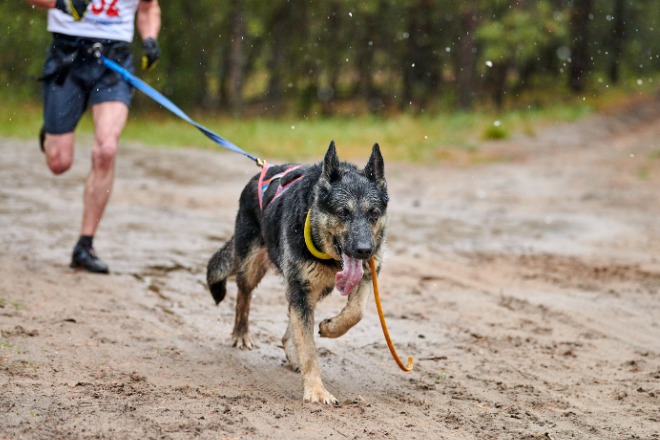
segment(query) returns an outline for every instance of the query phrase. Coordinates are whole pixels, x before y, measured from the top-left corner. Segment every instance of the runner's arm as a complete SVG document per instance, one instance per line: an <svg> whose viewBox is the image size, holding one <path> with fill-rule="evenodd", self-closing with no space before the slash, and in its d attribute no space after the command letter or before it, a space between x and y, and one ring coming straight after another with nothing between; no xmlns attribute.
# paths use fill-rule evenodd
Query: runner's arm
<svg viewBox="0 0 660 440"><path fill-rule="evenodd" d="M28 4L34 6L38 8L46 9L50 9L55 7L56 1L54 0L23 0Z"/></svg>
<svg viewBox="0 0 660 440"><path fill-rule="evenodd" d="M158 0L140 0L138 8L136 23L138 30L143 41L149 38L157 39L160 31L161 23L161 11ZM33 1L52 1L50 0L30 0Z"/></svg>

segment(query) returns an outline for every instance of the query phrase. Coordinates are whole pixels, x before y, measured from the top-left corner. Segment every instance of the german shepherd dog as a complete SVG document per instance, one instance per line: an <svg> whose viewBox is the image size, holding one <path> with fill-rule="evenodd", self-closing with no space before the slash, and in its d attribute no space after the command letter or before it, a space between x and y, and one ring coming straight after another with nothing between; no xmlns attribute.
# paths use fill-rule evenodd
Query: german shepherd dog
<svg viewBox="0 0 660 440"><path fill-rule="evenodd" d="M253 348L248 321L252 292L264 276L270 264L274 265L285 279L289 323L282 340L286 357L294 369L302 373L303 401L327 404L338 404L337 400L322 383L314 337L314 313L316 304L331 293L335 287L348 299L346 305L337 316L322 321L319 326L320 337L335 338L340 337L361 320L371 288L371 272L367 261L374 256L378 272L382 261L387 218L386 213L388 198L383 159L378 144L374 144L369 160L363 170L338 158L334 142L331 142L322 162L312 166L290 165L264 166L261 173L251 179L241 194L233 237L212 256L207 266L207 282L216 305L225 298L227 277L236 275L238 293L233 331L233 345L245 350Z"/></svg>

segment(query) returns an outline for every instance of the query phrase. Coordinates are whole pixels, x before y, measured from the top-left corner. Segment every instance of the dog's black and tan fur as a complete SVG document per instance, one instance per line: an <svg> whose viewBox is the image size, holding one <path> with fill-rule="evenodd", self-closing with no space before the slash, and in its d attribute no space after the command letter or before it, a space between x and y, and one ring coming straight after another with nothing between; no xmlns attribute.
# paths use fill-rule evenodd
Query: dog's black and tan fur
<svg viewBox="0 0 660 440"><path fill-rule="evenodd" d="M388 198L383 159L378 144L374 145L366 167L362 170L351 164L339 161L333 141L329 147L323 161L317 165L300 167L269 186L263 197L263 209L260 208L257 190L259 175L253 177L242 192L233 237L213 255L208 264L207 281L217 305L225 296L227 276L236 275L238 290L232 343L242 349L251 349L253 345L248 330L248 318L252 293L272 263L282 274L286 282L289 322L282 340L286 356L293 368L302 371L304 401L337 404L337 399L326 390L322 382L314 339L314 312L317 302L330 294L335 286L335 276L342 268L342 261L352 261L365 272L348 298L347 304L338 315L319 323L320 337L336 338L344 334L362 318L366 301L371 291L371 276L368 260L374 256L379 270L383 252ZM321 259L314 256L305 243L304 224L309 210L313 244L316 249L329 255L332 259ZM273 199L278 184L284 185L302 176L278 197ZM269 168L266 178L287 169L288 164Z"/></svg>

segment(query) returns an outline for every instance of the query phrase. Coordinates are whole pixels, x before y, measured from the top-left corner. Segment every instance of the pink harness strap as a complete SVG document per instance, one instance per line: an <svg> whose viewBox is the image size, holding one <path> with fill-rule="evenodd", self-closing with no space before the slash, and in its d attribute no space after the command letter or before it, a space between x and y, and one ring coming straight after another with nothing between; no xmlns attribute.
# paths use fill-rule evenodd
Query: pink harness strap
<svg viewBox="0 0 660 440"><path fill-rule="evenodd" d="M264 193L272 182L280 179L290 172L300 168L300 165L292 165L284 171L276 174L264 181L267 171L272 166L266 162L263 167L258 180L258 198L260 207L263 211L263 201ZM302 175L283 186L280 184L271 202L281 195L289 186L302 178Z"/></svg>

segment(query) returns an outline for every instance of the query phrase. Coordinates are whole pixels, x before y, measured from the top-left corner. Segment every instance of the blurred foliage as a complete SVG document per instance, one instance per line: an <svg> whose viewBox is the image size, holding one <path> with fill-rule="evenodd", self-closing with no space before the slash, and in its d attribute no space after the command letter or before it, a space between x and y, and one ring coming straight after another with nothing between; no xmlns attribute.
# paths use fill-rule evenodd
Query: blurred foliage
<svg viewBox="0 0 660 440"><path fill-rule="evenodd" d="M36 79L40 75L41 67L45 57L50 36L46 31L46 17L44 12L35 10L23 2L13 1L3 1L0 5L0 93L4 101L13 99L21 100L38 94L40 89Z"/></svg>
<svg viewBox="0 0 660 440"><path fill-rule="evenodd" d="M295 115L302 117L369 114L390 115L403 112L416 114L456 110L458 96L473 96L460 107L480 108L489 107L506 110L542 105L558 97L594 93L604 85L613 87L651 81L660 73L660 0L368 0L362 1L330 0L319 2L296 0L222 0L172 1L161 1L163 23L161 35L162 58L155 71L138 74L184 109L210 116L223 113L236 116ZM46 30L46 14L19 0L0 1L0 97L6 104L40 97L38 78L50 37ZM137 111L150 112L159 107L137 93L134 106ZM570 76L578 75L587 90L575 90L568 87ZM584 26L573 26L571 22L581 16L586 21ZM135 41L135 51L139 54L140 42Z"/></svg>
<svg viewBox="0 0 660 440"><path fill-rule="evenodd" d="M483 138L486 140L498 140L507 139L510 135L506 129L501 123L501 121L497 120L493 124L489 125L484 129L483 134Z"/></svg>
<svg viewBox="0 0 660 440"><path fill-rule="evenodd" d="M482 46L481 57L484 62L503 63L511 67L522 68L528 63L542 63L541 56L549 50L555 49L567 44L568 33L567 18L565 11L553 10L548 1L537 1L529 8L509 8L496 19L484 20L477 31L477 36Z"/></svg>

